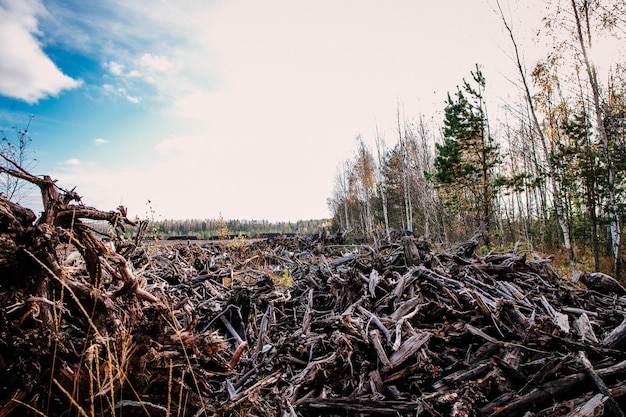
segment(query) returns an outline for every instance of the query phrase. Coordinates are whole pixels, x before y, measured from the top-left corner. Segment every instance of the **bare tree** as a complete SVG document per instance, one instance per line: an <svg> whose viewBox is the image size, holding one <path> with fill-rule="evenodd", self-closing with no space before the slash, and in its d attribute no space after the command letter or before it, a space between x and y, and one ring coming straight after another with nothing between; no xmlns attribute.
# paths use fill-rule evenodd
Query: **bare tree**
<svg viewBox="0 0 626 417"><path fill-rule="evenodd" d="M532 119L535 134L539 137L544 158L547 163L549 179L551 184L557 219L561 230L570 265L570 266L575 277L577 275L577 271L575 258L569 230L563 211L563 202L560 196L557 180L556 173L553 166L550 161L548 144L537 115L537 113L530 90L528 83L525 69L521 59L516 39L502 9L499 1L496 1L503 23L508 33L512 43L514 51L516 65L522 84L530 115Z"/></svg>
<svg viewBox="0 0 626 417"><path fill-rule="evenodd" d="M387 200L386 185L382 173L383 159L386 152L385 147L384 139L376 126L376 143L378 163L377 174L377 180L381 197L385 231L385 235L388 241L390 240L390 235L389 218Z"/></svg>
<svg viewBox="0 0 626 417"><path fill-rule="evenodd" d="M614 269L616 276L621 277L621 257L620 253L621 239L621 228L618 204L615 193L615 173L609 147L609 142L604 122L600 96L600 90L596 68L589 55L588 51L592 45L592 37L590 15L593 11L591 2L587 0L571 0L571 6L575 21L575 31L580 50L582 62L584 66L592 92L592 99L595 118L595 127L602 146L607 171L608 205L609 224L611 235L611 243L614 260Z"/></svg>
<svg viewBox="0 0 626 417"><path fill-rule="evenodd" d="M0 153L7 158L25 169L29 170L33 168L36 162L30 147L32 140L29 134L29 129L34 116L30 115L25 129L21 130L14 126L15 139L9 138L6 131L1 131L2 135L2 141L0 144ZM5 172L0 177L0 193L4 194L9 201L20 203L29 195L33 187L30 183ZM6 160L2 160L3 166L10 168Z"/></svg>
<svg viewBox="0 0 626 417"><path fill-rule="evenodd" d="M349 213L349 193L347 176L348 176L347 172L349 167L347 162L341 165L337 170L333 192L333 196L328 201L329 207L339 223L339 228L344 231L349 231L351 227Z"/></svg>
<svg viewBox="0 0 626 417"><path fill-rule="evenodd" d="M398 102L397 111L397 125L399 141L399 144L402 151L402 179L404 202L404 210L406 222L406 230L413 231L413 212L411 194L411 186L409 176L409 162L408 147L406 135L406 127L403 133L402 125L406 126L406 119L401 125L400 106Z"/></svg>
<svg viewBox="0 0 626 417"><path fill-rule="evenodd" d="M364 232L369 234L373 229L372 198L375 192L376 172L376 167L375 162L370 150L365 144L361 136L357 136L357 153L351 181L355 187L359 204L362 207L361 214Z"/></svg>

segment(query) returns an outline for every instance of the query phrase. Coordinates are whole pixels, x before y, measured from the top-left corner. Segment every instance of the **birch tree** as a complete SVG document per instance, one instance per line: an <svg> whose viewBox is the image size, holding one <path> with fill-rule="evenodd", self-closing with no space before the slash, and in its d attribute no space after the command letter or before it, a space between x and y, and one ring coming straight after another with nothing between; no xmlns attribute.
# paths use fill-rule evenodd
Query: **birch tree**
<svg viewBox="0 0 626 417"><path fill-rule="evenodd" d="M363 233L370 233L373 229L373 220L372 201L374 196L376 180L375 179L376 168L375 161L370 150L365 144L361 137L357 135L357 150L352 168L348 172L348 189L349 195L354 197L354 204L357 206L358 218L361 225L360 230Z"/></svg>
<svg viewBox="0 0 626 417"><path fill-rule="evenodd" d="M570 266L574 275L577 271L575 258L569 230L563 211L563 202L560 196L556 173L553 165L549 163L550 159L550 151L547 140L540 123L537 110L530 89L525 69L520 54L517 42L511 27L506 19L498 0L497 5L504 25L508 33L512 43L516 67L522 83L523 91L528 107L530 116L532 120L533 132L539 139L541 146L543 157L547 164L549 181L551 185L553 200L557 221L560 227Z"/></svg>
<svg viewBox="0 0 626 417"><path fill-rule="evenodd" d="M592 94L593 111L595 118L595 129L601 142L606 167L608 199L607 209L611 235L611 244L614 261L614 269L616 276L620 277L622 266L620 251L621 243L621 231L620 212L615 190L615 175L608 137L606 130L601 103L601 94L596 67L588 52L592 47L592 31L591 16L603 6L600 2L588 0L571 0L571 8L575 21L575 32L577 41L580 48L580 55L584 69L587 75Z"/></svg>
<svg viewBox="0 0 626 417"><path fill-rule="evenodd" d="M388 241L390 240L390 230L387 197L386 184L384 180L384 176L382 170L384 162L384 156L386 152L385 147L384 139L376 127L376 144L378 165L376 171L378 187L380 192L385 232L385 236Z"/></svg>
<svg viewBox="0 0 626 417"><path fill-rule="evenodd" d="M408 144L406 136L406 120L401 124L400 107L398 103L397 112L398 143L402 158L401 171L402 184L404 207L404 211L406 222L406 230L413 231L413 213L411 193L411 185L409 168L410 166Z"/></svg>

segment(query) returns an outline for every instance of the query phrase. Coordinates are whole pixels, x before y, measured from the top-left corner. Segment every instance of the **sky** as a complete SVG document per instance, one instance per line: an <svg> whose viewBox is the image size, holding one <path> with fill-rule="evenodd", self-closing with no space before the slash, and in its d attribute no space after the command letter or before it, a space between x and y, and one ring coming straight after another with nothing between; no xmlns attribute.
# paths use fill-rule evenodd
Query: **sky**
<svg viewBox="0 0 626 417"><path fill-rule="evenodd" d="M63 189L75 188L85 204L109 211L123 204L131 215L159 219L216 218L281 221L330 218L327 200L331 195L338 167L354 154L358 134L371 144L377 129L390 147L395 143L398 109L404 117L441 121L446 98L479 63L487 79L487 89L500 94L493 106L500 106L516 75L509 42L492 0L267 0L112 0L86 1L0 0L0 125L10 140L29 123L30 149L37 160L30 172L51 175ZM532 37L524 38L522 28L538 27L541 1L501 1L528 52L534 49Z"/></svg>

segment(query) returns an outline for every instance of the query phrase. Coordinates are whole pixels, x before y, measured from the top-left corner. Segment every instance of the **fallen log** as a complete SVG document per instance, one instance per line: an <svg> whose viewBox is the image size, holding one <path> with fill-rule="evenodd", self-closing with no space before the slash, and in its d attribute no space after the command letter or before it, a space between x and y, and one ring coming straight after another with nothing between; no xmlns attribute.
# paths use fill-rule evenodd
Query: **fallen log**
<svg viewBox="0 0 626 417"><path fill-rule="evenodd" d="M602 394L596 394L590 399L582 405L578 407L573 411L566 416L568 417L600 417L604 415L604 404L608 398Z"/></svg>
<svg viewBox="0 0 626 417"><path fill-rule="evenodd" d="M585 371L602 395L606 397L606 406L613 416L620 417L624 417L624 412L614 398L604 382L598 374L584 352L579 352L578 357Z"/></svg>
<svg viewBox="0 0 626 417"><path fill-rule="evenodd" d="M513 398L509 395L501 399L482 407L480 411L482 416L497 417L503 417L507 416L511 417L522 416L529 410L539 410L546 406L550 403L572 393L577 392L583 387L586 378L584 373L578 373L547 382L533 389L528 393L518 398Z"/></svg>
<svg viewBox="0 0 626 417"><path fill-rule="evenodd" d="M602 342L603 346L614 349L622 346L626 341L626 316L621 324L614 329L609 333L607 334Z"/></svg>
<svg viewBox="0 0 626 417"><path fill-rule="evenodd" d="M390 415L397 416L399 412L405 414L410 413L415 414L420 408L420 402L400 401L374 401L367 399L352 398L348 399L339 399L325 398L323 399L309 399L301 403L298 408L305 413L317 413L333 414L338 413L342 415L360 415L367 416Z"/></svg>

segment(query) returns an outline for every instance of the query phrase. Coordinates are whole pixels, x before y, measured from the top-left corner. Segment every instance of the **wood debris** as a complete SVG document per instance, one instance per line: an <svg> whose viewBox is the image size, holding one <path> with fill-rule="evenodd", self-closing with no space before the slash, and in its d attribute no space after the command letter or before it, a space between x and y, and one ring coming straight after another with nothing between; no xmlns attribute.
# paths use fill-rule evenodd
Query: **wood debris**
<svg viewBox="0 0 626 417"><path fill-rule="evenodd" d="M626 300L622 286L606 275L590 274L575 284L558 276L548 259L535 254L500 253L477 256L475 240L437 253L426 240L398 235L383 244L345 244L338 235L278 238L238 245L216 242L191 241L164 245L123 240L122 225L130 223L122 211L104 212L82 206L76 193L59 190L51 180L13 171L40 186L47 208L39 219L31 212L0 197L0 417L22 415L35 409L44 415L249 416L622 416L626 407ZM109 244L88 227L87 219L107 220L113 227Z"/></svg>

